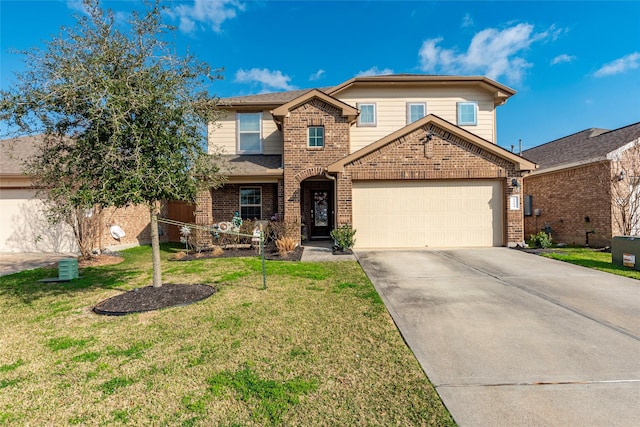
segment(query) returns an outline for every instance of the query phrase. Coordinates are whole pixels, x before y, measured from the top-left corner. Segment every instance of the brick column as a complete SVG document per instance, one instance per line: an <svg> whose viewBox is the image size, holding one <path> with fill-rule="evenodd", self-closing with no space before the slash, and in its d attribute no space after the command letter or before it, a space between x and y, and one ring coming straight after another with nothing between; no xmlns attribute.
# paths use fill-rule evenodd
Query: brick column
<svg viewBox="0 0 640 427"><path fill-rule="evenodd" d="M338 174L336 188L337 193L336 220L337 222L336 227L343 225L353 225L352 210L352 182L350 174L343 172Z"/></svg>
<svg viewBox="0 0 640 427"><path fill-rule="evenodd" d="M524 223L523 206L524 202L523 181L521 177L508 173L505 185L505 197L506 219L506 245L509 247L513 247L524 242ZM510 199L512 195L518 195L520 198L520 205L518 210L512 210L510 204ZM518 185L517 187L513 186L511 182L515 179Z"/></svg>
<svg viewBox="0 0 640 427"><path fill-rule="evenodd" d="M196 225L210 226L213 222L212 199L211 189L199 191L196 197L196 207L194 213ZM207 231L201 230L195 230L195 243L197 247L207 247L212 245L211 236Z"/></svg>

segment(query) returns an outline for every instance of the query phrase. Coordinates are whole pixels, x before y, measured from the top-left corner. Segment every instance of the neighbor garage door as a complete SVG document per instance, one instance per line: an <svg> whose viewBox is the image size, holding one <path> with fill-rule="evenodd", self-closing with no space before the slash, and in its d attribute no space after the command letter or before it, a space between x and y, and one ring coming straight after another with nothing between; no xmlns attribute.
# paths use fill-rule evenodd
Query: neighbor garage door
<svg viewBox="0 0 640 427"><path fill-rule="evenodd" d="M360 248L431 247L503 246L503 195L501 182L492 180L453 180L451 181L353 181L353 225L356 230L356 246Z"/></svg>
<svg viewBox="0 0 640 427"><path fill-rule="evenodd" d="M72 230L65 224L51 225L47 220L44 205L36 196L36 191L31 189L9 188L3 188L0 192L0 252L75 252L77 248Z"/></svg>

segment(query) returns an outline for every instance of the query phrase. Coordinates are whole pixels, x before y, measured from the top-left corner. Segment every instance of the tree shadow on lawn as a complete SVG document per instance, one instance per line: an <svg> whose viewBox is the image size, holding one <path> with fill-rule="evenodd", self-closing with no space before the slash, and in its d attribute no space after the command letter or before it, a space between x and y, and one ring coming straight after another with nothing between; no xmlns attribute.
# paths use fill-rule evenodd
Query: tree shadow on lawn
<svg viewBox="0 0 640 427"><path fill-rule="evenodd" d="M42 268L0 277L0 294L19 298L23 303L28 304L44 297L69 294L95 288L121 290L120 294L96 304L94 311L99 314L118 315L154 310L179 305L185 305L202 300L215 293L215 288L207 284L187 284L164 283L159 289L148 286L132 289L119 288L149 273L151 251L149 247L142 246L127 250L121 255L126 259L121 263L80 269L80 278L65 282L38 282L43 279L57 277L58 269ZM228 251L225 257L198 257L193 260L208 260L218 258L229 258L238 257L244 260L245 268L255 271L261 270L260 256L254 251ZM177 253L184 251L183 246L176 244L161 244L161 256L163 264L170 261ZM299 260L302 252L301 247L299 253L295 253L283 260ZM302 277L306 277L311 273L303 269ZM224 282L233 278L224 276L220 280ZM270 252L272 258L278 259L276 253ZM273 267L268 269L273 274ZM184 269L188 271L187 262Z"/></svg>
<svg viewBox="0 0 640 427"><path fill-rule="evenodd" d="M68 294L72 292L83 291L90 288L117 289L142 273L134 269L118 268L114 266L106 266L104 267L91 267L80 270L80 278L65 282L39 282L42 280L58 276L58 269L42 268L21 272L6 276L0 277L0 295L16 297L27 305L43 297ZM120 289L125 293L125 289Z"/></svg>
<svg viewBox="0 0 640 427"><path fill-rule="evenodd" d="M151 264L151 247L140 246L113 255L124 257L121 263L98 266L91 266L79 268L79 278L64 282L39 282L43 280L58 277L58 268L38 268L0 277L0 296L4 295L16 297L27 304L47 296L62 295L94 288L105 289L116 289L126 293L125 285L135 279L147 274L147 265L140 266L139 262ZM162 244L161 249L162 257L165 262L167 258L176 252L176 245Z"/></svg>

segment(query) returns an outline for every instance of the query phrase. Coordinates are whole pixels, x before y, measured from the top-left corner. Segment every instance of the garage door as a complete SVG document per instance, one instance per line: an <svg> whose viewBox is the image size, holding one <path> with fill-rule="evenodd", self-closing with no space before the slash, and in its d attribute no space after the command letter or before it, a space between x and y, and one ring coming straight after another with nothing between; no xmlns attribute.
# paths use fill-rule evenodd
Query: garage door
<svg viewBox="0 0 640 427"><path fill-rule="evenodd" d="M62 224L51 226L46 219L45 211L42 201L36 198L36 191L31 189L3 188L0 192L0 252L74 252L77 248L73 234L69 226Z"/></svg>
<svg viewBox="0 0 640 427"><path fill-rule="evenodd" d="M434 247L503 246L503 194L501 182L492 180L458 180L456 181L353 181L353 225L356 230L356 244L358 248Z"/></svg>

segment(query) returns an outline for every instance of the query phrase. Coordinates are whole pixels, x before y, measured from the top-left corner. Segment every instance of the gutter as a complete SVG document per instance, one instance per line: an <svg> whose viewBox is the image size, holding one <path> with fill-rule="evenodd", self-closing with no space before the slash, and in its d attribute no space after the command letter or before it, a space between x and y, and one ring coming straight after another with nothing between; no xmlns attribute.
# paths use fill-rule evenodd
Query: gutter
<svg viewBox="0 0 640 427"><path fill-rule="evenodd" d="M577 168L591 164L600 162L610 160L607 156L602 156L598 157L576 162L563 164L554 166L549 168L541 169L537 169L533 171L528 174L529 177L541 175L548 173L556 172L562 170Z"/></svg>

